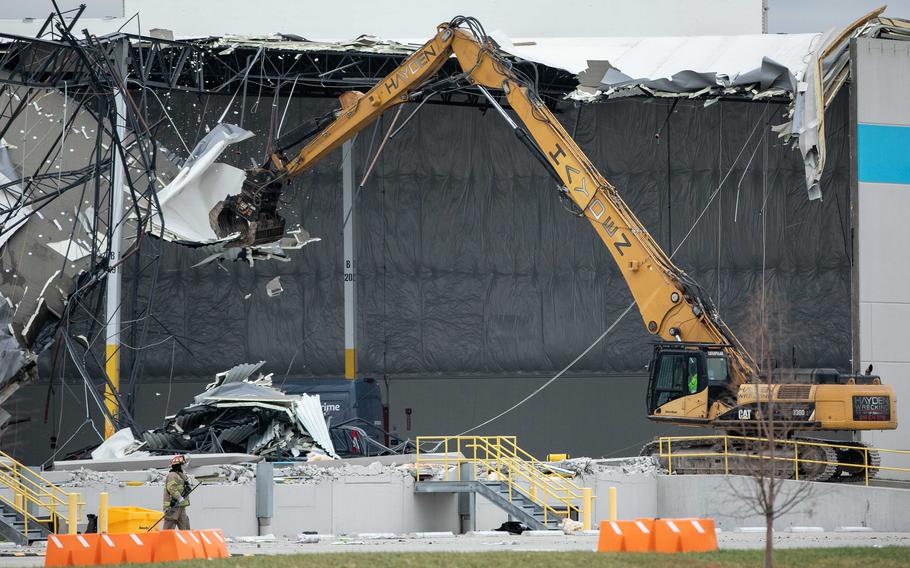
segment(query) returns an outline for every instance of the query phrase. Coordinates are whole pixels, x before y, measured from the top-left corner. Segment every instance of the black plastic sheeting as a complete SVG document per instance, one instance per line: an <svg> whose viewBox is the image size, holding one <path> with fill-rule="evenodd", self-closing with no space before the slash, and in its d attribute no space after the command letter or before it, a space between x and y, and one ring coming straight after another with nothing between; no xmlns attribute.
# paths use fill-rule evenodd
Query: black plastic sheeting
<svg viewBox="0 0 910 568"><path fill-rule="evenodd" d="M473 108L426 105L386 147L356 201L359 372L364 376L548 375L560 370L605 330L632 299L611 258L587 222L567 211L546 171L517 140L498 115ZM620 100L577 108L566 104L559 117L608 180L612 182L666 251L679 245L732 165L724 186L675 259L710 292L725 319L758 359L762 345L756 339L764 264L771 354L780 364L806 366L850 366L849 168L847 100L843 94L828 113L828 164L822 202L806 200L801 156L778 140L769 127L784 121L785 104L721 101L705 108L702 101L654 99ZM343 373L343 334L341 154L341 150L298 178L283 198L289 225L298 222L323 241L291 253L293 261L190 268L206 253L166 244L157 285L155 337L177 334L188 349L165 342L146 351L145 377L165 377L183 377L211 376L240 362L267 360L267 370L299 376L337 376ZM643 372L650 355L649 339L635 311L572 370L580 375ZM196 129L217 119L228 99L215 96L205 105L196 97L175 95L170 102L171 113L190 146ZM256 131L258 137L232 147L223 159L245 168L263 156L269 105L262 103L255 114L246 111L242 127ZM372 126L361 133L354 146L357 183L395 111L384 115L374 140ZM294 125L331 110L336 102L322 99L295 99L284 125ZM283 294L270 298L264 293L267 281L280 275ZM239 124L238 114L225 119ZM175 138L168 147L182 148Z"/></svg>

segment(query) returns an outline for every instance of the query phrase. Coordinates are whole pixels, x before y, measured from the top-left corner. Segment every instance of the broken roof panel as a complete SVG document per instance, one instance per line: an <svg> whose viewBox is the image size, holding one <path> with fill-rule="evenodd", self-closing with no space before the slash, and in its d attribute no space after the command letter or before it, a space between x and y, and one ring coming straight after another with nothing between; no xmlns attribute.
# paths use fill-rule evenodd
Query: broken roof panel
<svg viewBox="0 0 910 568"><path fill-rule="evenodd" d="M353 40L336 42L314 41L292 34L275 34L267 36L255 36L227 35L215 39L210 45L215 48L222 48L219 54L224 55L231 53L234 49L244 47L262 47L266 48L300 52L323 51L348 51L397 55L408 55L419 48L420 44L411 44L377 38L370 35L362 35Z"/></svg>
<svg viewBox="0 0 910 568"><path fill-rule="evenodd" d="M216 381L207 385L206 390L212 389L223 384L227 384L237 382L246 381L265 364L265 361L260 361L257 363L245 363L239 364L223 372L216 374Z"/></svg>
<svg viewBox="0 0 910 568"><path fill-rule="evenodd" d="M701 98L738 96L753 100L780 97L789 99L789 120L773 127L781 137L797 146L803 158L809 199L821 199L820 182L825 163L824 111L846 80L848 71L849 40L858 36L910 40L910 21L881 17L883 7L864 15L842 30L808 34L778 34L722 36L620 38L549 38L527 41L496 38L505 51L524 59L563 69L578 74L579 86L568 98L588 102L617 97L642 95Z"/></svg>
<svg viewBox="0 0 910 568"><path fill-rule="evenodd" d="M196 403L209 403L223 401L248 402L266 402L289 406L300 397L285 394L275 389L242 381L240 382L226 383L206 391L195 397Z"/></svg>
<svg viewBox="0 0 910 568"><path fill-rule="evenodd" d="M731 79L760 67L766 57L789 69L800 70L805 66L805 57L815 46L822 34L807 34L621 38L544 38L525 41L496 37L504 50L519 57L578 74L587 69L592 61L605 61L625 75L633 78L666 79L683 72L709 73Z"/></svg>

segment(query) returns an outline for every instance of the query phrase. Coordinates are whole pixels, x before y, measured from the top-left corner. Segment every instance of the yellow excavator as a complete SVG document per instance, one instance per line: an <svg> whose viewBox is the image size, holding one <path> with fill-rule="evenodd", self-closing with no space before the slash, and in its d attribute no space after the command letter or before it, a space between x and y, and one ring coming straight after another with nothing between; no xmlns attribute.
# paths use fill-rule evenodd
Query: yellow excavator
<svg viewBox="0 0 910 568"><path fill-rule="evenodd" d="M366 93L346 92L340 98L340 109L314 130L305 145L290 160L280 151L272 154L266 167L250 169L240 194L228 197L211 212L212 226L220 237L240 233L239 244L249 245L275 241L284 233L284 221L277 211L278 196L288 180L308 169L390 108L426 96L441 85L478 89L558 183L559 191L585 217L610 252L629 287L647 330L655 338L647 397L648 418L670 424L708 427L731 433L756 433L758 420L772 409L777 428L783 427L788 436L801 431L841 431L896 429L896 400L893 390L874 375L842 374L830 369L775 370L764 373L718 315L705 290L673 263L618 194L617 190L602 176L537 95L531 81L517 70L475 19L460 16L438 27L436 35ZM837 442L850 448L836 450L823 446L808 446L800 450L802 459L830 463L800 464L799 479L816 481L863 476L863 465L878 466L878 455L859 442ZM718 460L693 460L678 472L716 473ZM461 68L460 74L430 82L444 64L453 54ZM487 89L500 90L523 126L516 123ZM711 442L693 442L684 449L693 454L709 451ZM653 441L642 450L643 455L656 453L657 447Z"/></svg>

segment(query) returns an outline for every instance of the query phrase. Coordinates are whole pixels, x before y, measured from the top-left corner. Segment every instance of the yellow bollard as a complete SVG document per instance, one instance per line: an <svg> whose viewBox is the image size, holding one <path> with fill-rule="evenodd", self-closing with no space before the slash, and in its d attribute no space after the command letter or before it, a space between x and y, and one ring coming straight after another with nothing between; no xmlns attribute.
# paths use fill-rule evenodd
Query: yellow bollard
<svg viewBox="0 0 910 568"><path fill-rule="evenodd" d="M593 500L593 496L592 489L588 487L584 487L582 490L583 505L582 520L582 530L591 530L591 524Z"/></svg>
<svg viewBox="0 0 910 568"><path fill-rule="evenodd" d="M108 533L109 495L107 492L101 492L99 498L98 518L97 519L98 525L97 527L98 533Z"/></svg>
<svg viewBox="0 0 910 568"><path fill-rule="evenodd" d="M77 534L78 510L78 503L79 495L75 493L70 493L68 503L68 534Z"/></svg>
<svg viewBox="0 0 910 568"><path fill-rule="evenodd" d="M616 487L609 487L609 521L617 521L617 491Z"/></svg>

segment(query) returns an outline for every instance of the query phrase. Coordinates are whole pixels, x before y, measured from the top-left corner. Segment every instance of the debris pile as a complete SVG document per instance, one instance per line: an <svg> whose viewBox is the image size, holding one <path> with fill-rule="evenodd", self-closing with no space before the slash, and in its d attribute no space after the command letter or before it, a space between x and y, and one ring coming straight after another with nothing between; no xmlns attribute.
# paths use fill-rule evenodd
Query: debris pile
<svg viewBox="0 0 910 568"><path fill-rule="evenodd" d="M597 473L626 475L635 474L648 474L661 473L662 471L658 464L649 456L642 456L638 457L632 457L608 459L604 458L576 458L560 461L553 465L573 472L578 475L583 474L599 474Z"/></svg>
<svg viewBox="0 0 910 568"><path fill-rule="evenodd" d="M81 469L68 472L69 476L56 482L59 487L99 487L99 488L123 485L122 481L113 473L96 471L88 469Z"/></svg>
<svg viewBox="0 0 910 568"><path fill-rule="evenodd" d="M384 464L378 461L367 465L346 464L339 466L321 466L303 462L275 468L274 477L276 483L309 485L355 477L414 477L413 464ZM249 463L242 464L226 464L211 466L204 471L197 471L195 477L209 484L243 485L256 482L256 465ZM154 485L163 484L167 472L155 470L148 470L149 475L146 483Z"/></svg>
<svg viewBox="0 0 910 568"><path fill-rule="evenodd" d="M406 477L412 475L407 465L387 465L377 461L367 465L345 465L338 467L328 467L306 464L297 464L275 471L276 480L290 484L311 484L353 477L365 477L388 476Z"/></svg>
<svg viewBox="0 0 910 568"><path fill-rule="evenodd" d="M209 384L204 392L195 397L195 402L167 419L163 427L143 433L144 449L154 454L173 453L226 453L237 452L262 456L271 461L309 459L321 457L337 458L322 411L319 395L288 395L272 386L271 375L259 374L255 380L250 378L264 365L263 361L256 364L242 364L217 375L215 382Z"/></svg>

